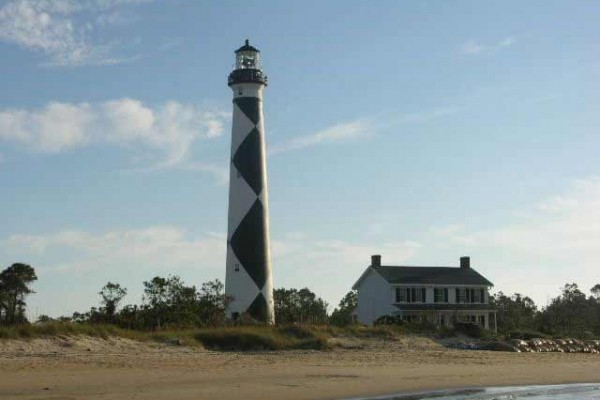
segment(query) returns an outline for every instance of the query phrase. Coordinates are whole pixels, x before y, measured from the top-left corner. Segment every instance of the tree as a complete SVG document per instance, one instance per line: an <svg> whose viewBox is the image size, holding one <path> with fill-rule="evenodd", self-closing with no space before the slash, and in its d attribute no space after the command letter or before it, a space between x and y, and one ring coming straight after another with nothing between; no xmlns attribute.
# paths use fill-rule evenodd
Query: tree
<svg viewBox="0 0 600 400"><path fill-rule="evenodd" d="M27 264L19 263L15 263L0 273L0 323L11 325L18 323L26 322L25 311L26 306L25 299L27 295L34 292L29 285L37 279L34 268Z"/></svg>
<svg viewBox="0 0 600 400"><path fill-rule="evenodd" d="M166 278L160 277L155 277L150 281L144 282L144 300L147 304L146 313L150 314L149 320L152 320L151 327L160 329L167 325L186 326L198 325L197 300L197 294L195 286L186 287L180 277L176 276L170 276Z"/></svg>
<svg viewBox="0 0 600 400"><path fill-rule="evenodd" d="M108 282L101 290L98 294L102 297L102 301L105 306L105 310L107 317L108 322L113 323L115 314L119 303L127 293L127 289L121 287L118 283L114 283Z"/></svg>
<svg viewBox="0 0 600 400"><path fill-rule="evenodd" d="M330 322L335 325L344 326L353 323L352 316L358 305L358 299L356 290L350 290L341 300L338 306L332 313L330 317Z"/></svg>
<svg viewBox="0 0 600 400"><path fill-rule="evenodd" d="M203 325L216 326L222 324L225 320L227 308L232 299L224 293L224 285L220 280L216 279L216 280L203 283L198 296L198 305L199 319Z"/></svg>
<svg viewBox="0 0 600 400"><path fill-rule="evenodd" d="M43 314L39 316L36 322L39 323L46 323L53 322L54 320L54 319L46 315Z"/></svg>
<svg viewBox="0 0 600 400"><path fill-rule="evenodd" d="M502 332L509 332L513 330L533 329L535 326L535 320L538 312L537 307L532 299L526 296L516 293L509 297L502 292L498 292L492 299L497 310L497 317L498 329Z"/></svg>
<svg viewBox="0 0 600 400"><path fill-rule="evenodd" d="M598 301L600 302L600 284L596 284L595 286L590 289L591 293L595 296Z"/></svg>
<svg viewBox="0 0 600 400"><path fill-rule="evenodd" d="M540 320L540 326L542 330L552 334L562 334L582 336L585 332L593 330L596 324L597 318L593 311L595 302L593 298L587 299L586 295L579 289L577 284L573 283L564 285L560 296L552 299L550 304L543 311Z"/></svg>
<svg viewBox="0 0 600 400"><path fill-rule="evenodd" d="M277 322L281 324L292 323L301 323L319 324L327 322L327 303L307 288L299 289L301 290L279 288L274 290L274 298L275 318Z"/></svg>

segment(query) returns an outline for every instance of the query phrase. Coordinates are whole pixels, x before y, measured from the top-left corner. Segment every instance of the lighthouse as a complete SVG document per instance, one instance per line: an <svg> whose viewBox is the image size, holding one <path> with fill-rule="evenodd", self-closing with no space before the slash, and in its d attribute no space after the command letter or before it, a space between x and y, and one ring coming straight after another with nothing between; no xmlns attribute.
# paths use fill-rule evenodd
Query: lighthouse
<svg viewBox="0 0 600 400"><path fill-rule="evenodd" d="M228 77L228 86L233 90L233 105L228 214L228 225L225 292L232 299L228 309L229 316L234 319L245 314L256 320L269 324L274 324L273 288L270 249L268 196L263 108L263 91L267 84L267 76L263 73L260 61L260 51L254 47L246 40L245 44L235 51L236 59L235 68Z"/></svg>

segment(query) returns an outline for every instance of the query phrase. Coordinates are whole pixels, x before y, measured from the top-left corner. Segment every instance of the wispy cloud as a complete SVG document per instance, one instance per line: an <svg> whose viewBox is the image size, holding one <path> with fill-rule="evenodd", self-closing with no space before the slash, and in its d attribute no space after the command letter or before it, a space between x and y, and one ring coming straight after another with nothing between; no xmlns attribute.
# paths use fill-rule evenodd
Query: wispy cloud
<svg viewBox="0 0 600 400"><path fill-rule="evenodd" d="M488 229L473 231L462 225L453 225L432 230L437 243L445 243L451 247L486 256L489 270L497 276L492 278L503 291L507 288L533 295L538 301L544 300L557 291L558 287L564 283L576 281L586 289L599 281L598 271L600 227L600 177L594 176L574 181L571 186L559 195L549 197L520 215L517 219ZM530 284L535 278L535 285Z"/></svg>
<svg viewBox="0 0 600 400"><path fill-rule="evenodd" d="M337 124L314 133L307 135L296 137L287 142L273 145L269 149L269 154L276 154L288 151L306 148L324 144L355 141L367 139L373 135L373 125L367 120L358 120L350 122Z"/></svg>
<svg viewBox="0 0 600 400"><path fill-rule="evenodd" d="M123 6L146 2L152 0L15 0L7 3L0 10L0 40L43 54L48 57L47 65L58 66L107 65L129 61L137 58L136 54L116 55L114 51L122 45L117 42L106 43L95 41L94 36L96 30L105 28L110 25L124 24L130 20L120 11Z"/></svg>
<svg viewBox="0 0 600 400"><path fill-rule="evenodd" d="M320 240L311 235L295 232L273 240L273 264L276 269L276 287L308 287L320 296L327 300L332 308L336 306L339 301L361 275L370 262L372 254L382 254L387 263L394 265L405 263L422 250L419 242L408 240L389 240L379 241L375 240L356 242L341 240ZM308 275L307 268L311 271Z"/></svg>
<svg viewBox="0 0 600 400"><path fill-rule="evenodd" d="M388 128L399 125L410 124L420 124L429 122L445 116L454 114L459 111L459 107L441 107L419 112L389 115L380 115L376 118L363 118L348 122L343 123L339 123L310 134L297 136L286 142L272 144L268 150L270 155L322 145L326 145L334 143L361 142L370 139L375 136L376 132Z"/></svg>
<svg viewBox="0 0 600 400"><path fill-rule="evenodd" d="M461 47L461 52L465 54L474 55L486 53L494 53L504 48L511 47L516 41L516 39L512 37L508 37L503 39L498 42L490 44L484 44L480 42L475 40L471 40L464 43Z"/></svg>
<svg viewBox="0 0 600 400"><path fill-rule="evenodd" d="M160 51L166 51L174 49L182 46L184 42L182 38L175 38L173 39L166 40L159 44L159 45L157 49Z"/></svg>
<svg viewBox="0 0 600 400"><path fill-rule="evenodd" d="M15 143L33 151L55 153L95 144L108 144L129 148L134 151L149 150L154 164L163 167L170 167L179 165L190 160L190 149L196 141L216 138L223 134L224 124L230 113L205 110L193 106L171 101L155 107L147 105L136 99L125 98L99 103L67 103L53 102L40 109L8 109L0 110L0 140Z"/></svg>
<svg viewBox="0 0 600 400"><path fill-rule="evenodd" d="M136 303L141 300L142 282L158 275L178 274L189 284L195 284L216 278L223 279L226 243L225 235L206 233L195 235L173 226L151 226L146 228L117 230L98 233L79 230L65 230L44 234L15 234L0 240L0 254L13 260L24 260L34 266L40 278L35 287L36 294L27 300L29 311L38 314L65 315L97 305L97 290L108 281L117 281L130 290L126 301ZM76 288L69 291L56 290L58 286Z"/></svg>

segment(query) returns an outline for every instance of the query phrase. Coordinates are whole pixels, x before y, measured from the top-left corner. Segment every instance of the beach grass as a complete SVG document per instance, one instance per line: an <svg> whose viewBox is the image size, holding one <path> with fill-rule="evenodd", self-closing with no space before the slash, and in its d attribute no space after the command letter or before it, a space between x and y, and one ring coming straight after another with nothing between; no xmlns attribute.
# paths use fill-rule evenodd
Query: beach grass
<svg viewBox="0 0 600 400"><path fill-rule="evenodd" d="M140 331L124 329L108 324L93 324L62 322L49 322L45 323L6 327L0 327L0 339L26 339L43 338L57 336L77 336L82 335L103 338L116 337L142 341L153 341L162 343L192 346L201 346L211 349L229 351L310 349L325 350L329 348L328 339L332 336L326 327L296 325L270 326L240 326L205 328L189 329L172 329L152 331Z"/></svg>

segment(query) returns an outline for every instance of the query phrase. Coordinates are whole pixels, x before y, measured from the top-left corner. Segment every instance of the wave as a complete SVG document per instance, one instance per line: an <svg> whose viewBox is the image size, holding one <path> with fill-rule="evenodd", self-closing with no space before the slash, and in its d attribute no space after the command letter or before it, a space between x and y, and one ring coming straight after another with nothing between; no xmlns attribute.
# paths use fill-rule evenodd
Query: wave
<svg viewBox="0 0 600 400"><path fill-rule="evenodd" d="M427 400L431 399L438 400L516 400L520 399L545 400L600 400L600 384L594 383L589 384L550 385L515 386L507 387L475 388L471 388L407 394L401 394L385 396L347 399L348 400Z"/></svg>

